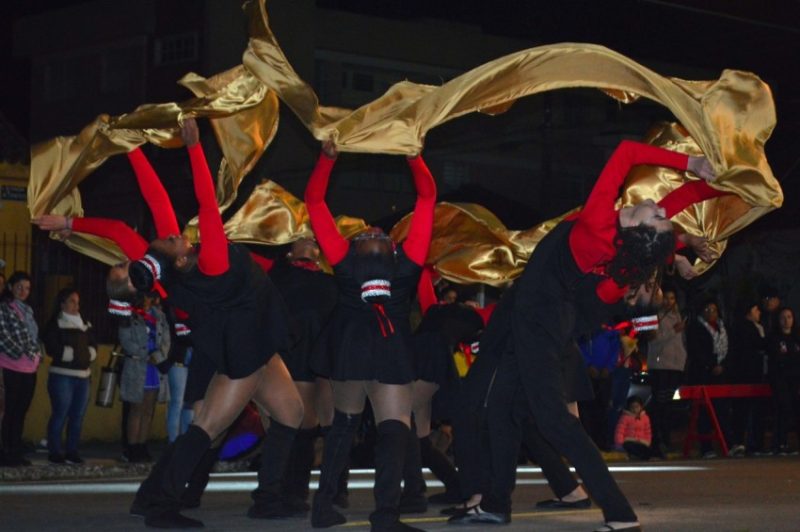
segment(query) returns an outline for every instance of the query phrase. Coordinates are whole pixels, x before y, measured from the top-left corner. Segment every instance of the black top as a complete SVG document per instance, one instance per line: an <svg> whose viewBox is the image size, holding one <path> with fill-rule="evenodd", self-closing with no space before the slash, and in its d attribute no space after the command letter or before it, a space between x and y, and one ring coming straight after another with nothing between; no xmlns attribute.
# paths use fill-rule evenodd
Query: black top
<svg viewBox="0 0 800 532"><path fill-rule="evenodd" d="M778 332L768 337L768 372L771 376L781 374L793 377L800 377L800 339L796 333L788 334Z"/></svg>

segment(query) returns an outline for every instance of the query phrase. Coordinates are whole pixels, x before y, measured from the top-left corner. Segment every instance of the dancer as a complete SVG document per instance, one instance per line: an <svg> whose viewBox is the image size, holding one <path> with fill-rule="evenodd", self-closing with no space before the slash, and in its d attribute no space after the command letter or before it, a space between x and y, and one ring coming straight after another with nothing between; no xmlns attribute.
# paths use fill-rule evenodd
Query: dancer
<svg viewBox="0 0 800 532"><path fill-rule="evenodd" d="M329 178L337 153L331 141L326 143L306 189L305 200L312 226L322 251L333 268L339 288L339 300L324 337L324 349L316 351L312 366L317 373L328 376L332 380L335 410L332 428L326 436L319 490L314 494L311 521L313 527L328 527L346 522L345 517L333 509L332 501L337 489L337 480L345 464L367 397L371 403L377 427L375 498L376 508L370 517L373 531L418 530L400 522L398 508L401 492L400 486L411 424L413 367L406 341L410 327L409 321L410 305L422 265L426 258L431 237L436 189L434 180L420 156L408 158L418 195L408 238L398 247L379 229L373 227L350 242L341 236L324 201Z"/></svg>
<svg viewBox="0 0 800 532"><path fill-rule="evenodd" d="M650 200L616 211L615 204L622 184L631 167L640 164L652 164L692 171L704 179L713 180L713 172L705 158L687 156L647 145L623 141L608 161L582 211L573 219L562 222L539 243L519 280L512 318L513 348L500 361L489 396L492 455L491 490L474 510L471 522L501 523L510 521L510 494L513 489L516 464L507 458L518 450L518 435L493 421L492 405L505 411L513 409L524 415L528 410L545 439L573 464L588 490L603 511L606 524L600 530L639 530L637 517L611 476L599 452L580 425L580 421L568 411L564 395L562 357L582 327L595 328L608 319L610 306L623 300L630 304L650 304L657 289L653 280L654 273L673 253L675 245L671 217L689 204L722 194L698 180L689 183L657 204Z"/></svg>
<svg viewBox="0 0 800 532"><path fill-rule="evenodd" d="M429 496L428 501L435 504L454 504L463 500L457 471L446 457L430 441L433 397L438 392L448 410L456 410L458 377L453 360L453 353L461 343L470 344L476 340L484 325L482 317L473 307L460 303L438 303L434 289L431 269L424 268L418 286L418 298L423 318L411 339L415 366L415 372L413 410L422 461L445 486L445 492ZM413 501L415 488L420 490L420 496L425 487L424 480L416 486L408 480L416 478L413 471L406 475L401 508L401 512L405 501Z"/></svg>
<svg viewBox="0 0 800 532"><path fill-rule="evenodd" d="M319 426L324 431L329 430L333 419L333 400L330 382L314 374L310 366L310 356L314 345L328 321L337 301L337 288L334 278L322 270L319 264L320 250L318 244L311 238L300 238L292 244L285 261L278 262L270 271L270 275L286 301L289 312L290 344L285 360L288 369L303 401L304 409L304 418L296 437L284 480L284 499L288 508L296 514L305 514L310 508L307 503L311 470L314 460L314 443L319 433ZM262 456L260 460L274 460L274 456Z"/></svg>

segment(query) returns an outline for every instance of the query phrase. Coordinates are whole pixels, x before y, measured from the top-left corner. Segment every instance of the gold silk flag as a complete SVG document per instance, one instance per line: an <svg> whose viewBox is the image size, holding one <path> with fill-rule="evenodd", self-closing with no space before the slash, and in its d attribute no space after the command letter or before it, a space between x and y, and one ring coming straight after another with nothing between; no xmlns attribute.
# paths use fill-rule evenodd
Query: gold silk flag
<svg viewBox="0 0 800 532"><path fill-rule="evenodd" d="M28 188L28 206L32 216L47 214L84 215L77 186L109 157L125 153L147 142L166 148L182 147L179 124L184 117L206 117L210 119L224 158L218 173L217 186L217 200L223 210L231 204L241 181L253 167L275 135L278 122L278 97L240 66L206 79L190 72L178 82L197 96L181 103L144 104L131 113L115 117L100 115L77 135L57 138L34 145L31 149L31 173ZM73 235L64 241L68 246L82 253L107 263L119 262L124 256L114 244L104 239Z"/></svg>

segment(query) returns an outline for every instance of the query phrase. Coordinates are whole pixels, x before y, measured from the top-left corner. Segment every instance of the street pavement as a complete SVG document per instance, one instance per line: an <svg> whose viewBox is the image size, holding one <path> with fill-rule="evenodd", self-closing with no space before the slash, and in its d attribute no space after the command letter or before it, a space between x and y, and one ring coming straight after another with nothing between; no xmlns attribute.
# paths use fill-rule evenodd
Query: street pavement
<svg viewBox="0 0 800 532"><path fill-rule="evenodd" d="M624 462L609 465L639 516L645 531L800 531L800 457L784 457L648 462ZM141 477L127 478L0 483L0 531L123 531L144 529L143 520L127 515L127 510ZM426 514L409 516L407 522L428 531L460 531L496 529L507 531L588 531L601 524L603 515L597 510L534 512L534 502L552 496L538 468L523 465L519 470L512 523L507 526L449 526L438 513L439 507L431 507ZM186 513L205 522L207 531L255 530L288 532L312 530L307 519L289 519L277 521L250 520L245 515L249 502L248 494L256 485L255 473L222 473L213 476L201 508ZM351 507L345 512L349 521L341 530L369 530L367 519L372 505L371 489L375 474L370 470L355 470L350 479ZM438 492L440 484L431 480L428 493ZM312 489L318 477L316 471L312 480Z"/></svg>

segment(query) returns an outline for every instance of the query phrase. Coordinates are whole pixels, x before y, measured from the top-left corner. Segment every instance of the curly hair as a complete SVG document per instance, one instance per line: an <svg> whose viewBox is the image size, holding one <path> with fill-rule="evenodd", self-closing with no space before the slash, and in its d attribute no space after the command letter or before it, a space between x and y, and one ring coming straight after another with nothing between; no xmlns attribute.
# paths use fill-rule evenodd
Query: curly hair
<svg viewBox="0 0 800 532"><path fill-rule="evenodd" d="M674 237L672 231L664 231L660 232L651 226L643 224L619 229L616 242L616 254L609 264L607 270L612 279L620 286L630 285L638 286L650 279L656 270L663 265L674 250Z"/></svg>

